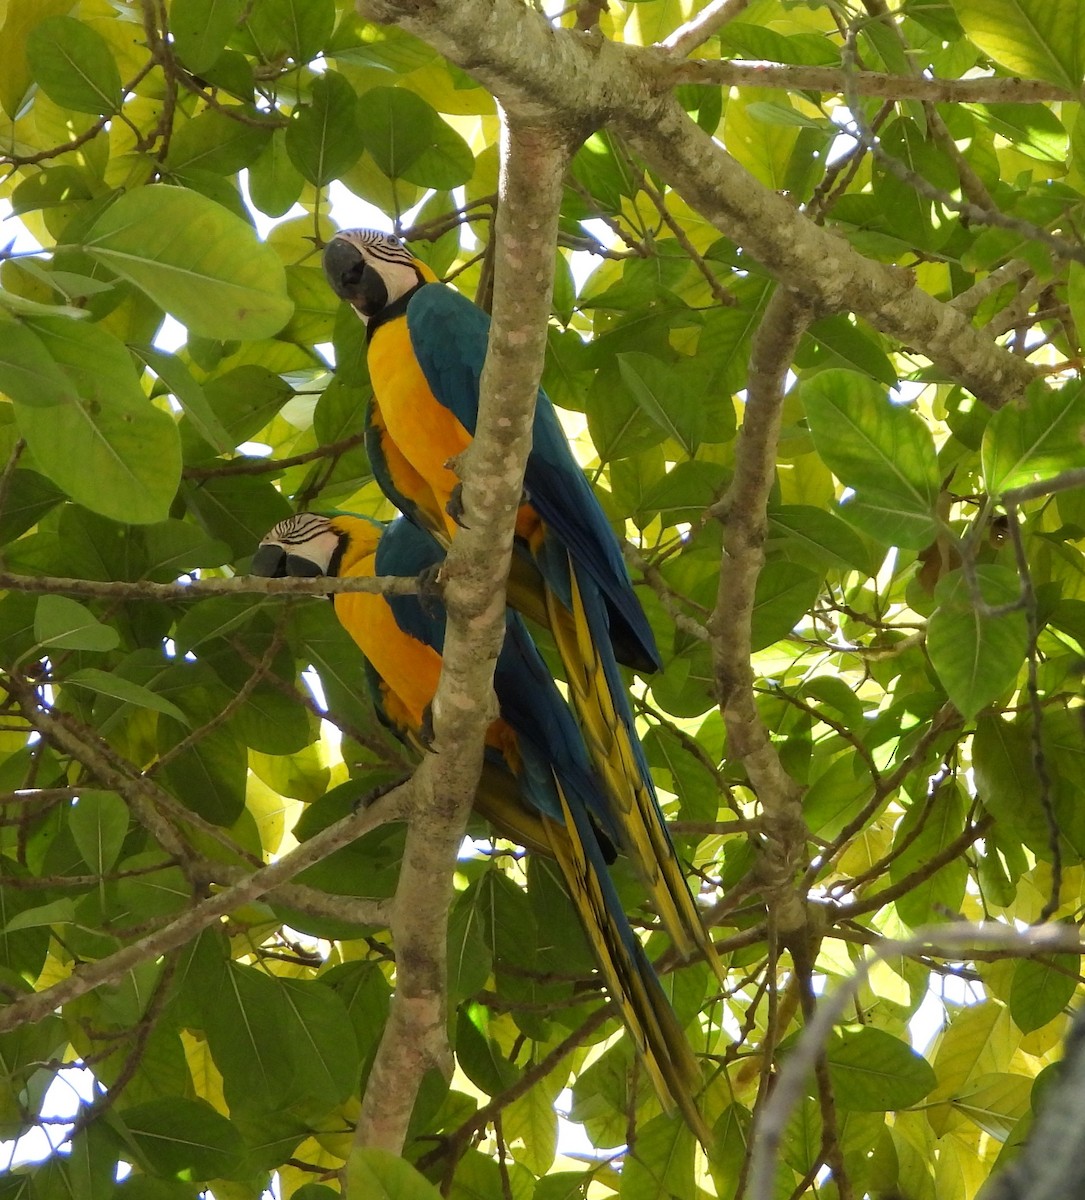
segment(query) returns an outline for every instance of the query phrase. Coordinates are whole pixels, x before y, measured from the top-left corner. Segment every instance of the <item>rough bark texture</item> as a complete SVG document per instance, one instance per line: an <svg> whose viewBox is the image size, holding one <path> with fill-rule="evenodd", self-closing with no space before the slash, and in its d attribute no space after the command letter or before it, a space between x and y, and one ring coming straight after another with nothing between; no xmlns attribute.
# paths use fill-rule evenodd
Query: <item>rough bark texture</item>
<svg viewBox="0 0 1085 1200"><path fill-rule="evenodd" d="M453 896L452 871L481 769L483 734L496 712L492 689L494 666L504 635L505 587L539 381L542 371L554 265L553 252L568 144L551 130L513 119L505 125L491 336L482 378L477 434L462 463L464 520L442 572L448 621L442 676L433 707L436 756L427 759L416 777L417 792L390 924L397 957L395 1000L366 1092L355 1139L356 1147L378 1146L397 1154L402 1148L418 1089L429 1068L449 1072L446 999L447 918Z"/></svg>

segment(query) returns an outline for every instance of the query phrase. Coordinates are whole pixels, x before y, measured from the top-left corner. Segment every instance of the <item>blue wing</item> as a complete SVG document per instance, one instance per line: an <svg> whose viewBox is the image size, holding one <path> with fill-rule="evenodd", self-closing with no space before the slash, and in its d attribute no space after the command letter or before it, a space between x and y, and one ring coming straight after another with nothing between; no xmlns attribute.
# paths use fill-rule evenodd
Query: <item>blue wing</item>
<svg viewBox="0 0 1085 1200"><path fill-rule="evenodd" d="M569 604L568 568L561 565L562 551L568 551L582 577L581 592L599 591L607 611L609 637L620 660L637 669L651 672L662 667L655 640L633 588L615 536L583 472L573 456L549 398L540 390L535 414L532 449L526 469L525 490L529 501L547 527L547 539L556 542L555 552L536 555L548 584ZM434 396L449 408L472 435L476 430L479 383L488 341L489 319L474 303L443 285L426 285L415 294L407 308L407 321L412 347Z"/></svg>

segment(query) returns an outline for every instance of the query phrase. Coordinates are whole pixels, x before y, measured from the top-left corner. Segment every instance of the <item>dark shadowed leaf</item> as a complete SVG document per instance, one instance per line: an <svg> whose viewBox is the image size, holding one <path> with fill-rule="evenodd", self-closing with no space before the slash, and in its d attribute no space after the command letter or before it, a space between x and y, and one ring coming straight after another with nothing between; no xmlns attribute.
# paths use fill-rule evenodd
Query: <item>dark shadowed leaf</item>
<svg viewBox="0 0 1085 1200"><path fill-rule="evenodd" d="M322 186L346 171L360 157L363 147L363 137L356 116L357 96L347 79L338 73L329 71L313 81L310 103L300 108L286 131L286 149L297 170L311 183Z"/></svg>
<svg viewBox="0 0 1085 1200"><path fill-rule="evenodd" d="M169 1097L124 1109L122 1124L153 1174L168 1177L181 1177L201 1181L229 1175L238 1163L242 1152L241 1136L231 1122L204 1100Z"/></svg>

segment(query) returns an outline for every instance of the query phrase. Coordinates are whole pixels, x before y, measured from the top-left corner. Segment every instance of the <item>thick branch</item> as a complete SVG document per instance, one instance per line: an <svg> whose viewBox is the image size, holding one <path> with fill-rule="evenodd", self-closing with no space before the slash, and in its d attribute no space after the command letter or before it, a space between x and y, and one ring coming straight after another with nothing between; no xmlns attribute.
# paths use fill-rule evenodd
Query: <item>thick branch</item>
<svg viewBox="0 0 1085 1200"><path fill-rule="evenodd" d="M100 581L48 576L26 576L0 570L0 590L71 595L95 599L128 600L148 600L160 603L183 600L194 601L212 596L247 594L269 596L322 596L347 592L377 593L389 596L417 594L421 588L417 579L394 576L364 577L267 578L255 576L201 579L188 583L156 583L148 580L128 581Z"/></svg>
<svg viewBox="0 0 1085 1200"><path fill-rule="evenodd" d="M699 59L676 64L669 72L670 82L741 86L792 91L809 90L842 95L847 87L857 95L899 100L914 99L943 103L1042 103L1076 98L1070 90L1045 81L995 76L975 79L949 80L919 76L901 76L869 71L854 72L849 77L841 68L786 65L756 64L723 60Z"/></svg>
<svg viewBox="0 0 1085 1200"><path fill-rule="evenodd" d="M811 313L781 288L771 298L752 344L746 410L736 449L735 476L720 506L724 511L724 556L716 607L708 623L719 701L727 730L729 751L743 762L764 811L765 852L761 868L766 871L766 897L785 937L805 924L801 899L793 886L793 875L807 835L797 786L785 771L756 706L751 658L754 592L763 561L769 496L775 477L776 454L787 372Z"/></svg>
<svg viewBox="0 0 1085 1200"><path fill-rule="evenodd" d="M926 356L950 378L962 384L992 408L998 408L1025 389L1037 371L999 345L951 305L940 302L917 286L911 272L867 259L835 233L806 219L783 197L759 184L721 147L701 131L676 102L667 102L645 117L623 113L614 122L653 169L663 176L690 204L784 284L822 312L855 311L876 328Z"/></svg>
<svg viewBox="0 0 1085 1200"><path fill-rule="evenodd" d="M504 636L505 584L511 553L515 515L521 496L536 394L542 371L553 279L557 221L569 149L558 132L509 119L505 125L501 198L497 219L493 317L487 358L482 377L477 434L463 462L465 527L455 538L443 571L448 622L441 682L433 705L436 755L423 764L393 911L392 930L397 956L396 996L364 1098L354 1145L379 1146L399 1154L423 1074L433 1067L447 1070L446 955L447 916L453 895L452 870L481 769L483 735L495 709L492 692L493 668Z"/></svg>
<svg viewBox="0 0 1085 1200"><path fill-rule="evenodd" d="M579 137L609 122L642 156L695 209L785 285L802 294L818 311L855 311L877 328L931 359L946 374L995 408L1020 393L1036 375L1032 368L973 327L966 316L919 289L909 272L867 259L836 234L805 218L783 197L761 185L689 117L669 92L673 63L664 51L619 45L596 34L557 29L517 0L358 0L363 16L399 25L422 38L472 74L511 111L536 114L551 127Z"/></svg>

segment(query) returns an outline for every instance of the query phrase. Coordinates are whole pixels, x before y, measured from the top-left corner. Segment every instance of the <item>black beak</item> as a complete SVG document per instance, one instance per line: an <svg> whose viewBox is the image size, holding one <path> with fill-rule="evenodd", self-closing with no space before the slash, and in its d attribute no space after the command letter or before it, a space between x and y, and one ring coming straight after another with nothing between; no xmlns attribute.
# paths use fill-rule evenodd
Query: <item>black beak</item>
<svg viewBox="0 0 1085 1200"><path fill-rule="evenodd" d="M283 578L286 574L286 555L284 550L281 546L273 544L261 544L253 555L250 570L251 575L272 578Z"/></svg>
<svg viewBox="0 0 1085 1200"><path fill-rule="evenodd" d="M324 249L323 266L325 274L332 289L340 299L347 301L364 317L372 316L385 307L388 301L387 289L379 273L369 266L361 252L349 242L340 238L333 238Z"/></svg>
<svg viewBox="0 0 1085 1200"><path fill-rule="evenodd" d="M323 574L318 565L304 556L288 554L282 546L274 544L261 544L253 555L250 569L251 575L272 578L315 578Z"/></svg>

